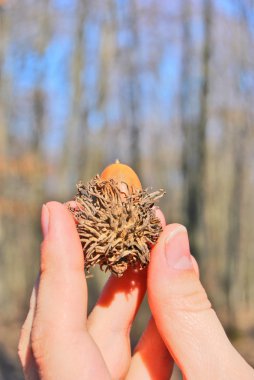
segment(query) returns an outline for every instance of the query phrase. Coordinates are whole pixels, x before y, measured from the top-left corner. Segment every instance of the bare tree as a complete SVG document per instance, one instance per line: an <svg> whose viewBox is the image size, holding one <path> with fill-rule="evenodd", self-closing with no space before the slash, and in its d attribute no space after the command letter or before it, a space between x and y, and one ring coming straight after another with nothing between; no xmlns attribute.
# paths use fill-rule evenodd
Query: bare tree
<svg viewBox="0 0 254 380"><path fill-rule="evenodd" d="M211 30L212 4L211 0L204 0L203 5L203 15L204 33L203 44L201 54L201 71L200 73L201 83L199 95L199 107L197 120L190 121L190 115L186 114L188 111L188 103L193 95L190 92L190 63L191 42L189 37L191 32L189 24L190 22L190 3L182 2L183 34L183 46L184 56L183 54L182 82L183 90L181 98L181 106L183 115L182 126L184 139L182 167L184 180L183 184L185 193L184 199L187 219L185 224L190 228L192 248L193 252L196 256L200 256L201 241L201 236L200 232L204 222L203 216L204 202L204 189L206 158L206 129L208 113L209 73L209 65L211 45ZM186 122L185 116L189 121Z"/></svg>
<svg viewBox="0 0 254 380"><path fill-rule="evenodd" d="M0 4L0 36L1 34L0 43L0 157L6 155L7 146L7 127L6 123L5 112L6 108L4 108L5 103L6 85L6 81L3 70L6 47L7 25L8 25L7 20L5 13L4 5Z"/></svg>
<svg viewBox="0 0 254 380"><path fill-rule="evenodd" d="M62 177L61 186L64 194L68 195L71 186L77 181L79 175L80 167L79 158L84 163L82 159L81 153L83 153L87 137L87 123L86 118L87 114L84 110L83 99L84 93L84 89L82 77L84 70L85 61L84 60L85 51L84 46L84 33L85 21L88 9L86 1L79 1L76 5L76 24L74 36L74 49L71 61L71 73L72 77L71 84L71 107L68 122L67 120L62 157L61 169Z"/></svg>
<svg viewBox="0 0 254 380"><path fill-rule="evenodd" d="M128 46L126 46L123 57L124 57L124 65L126 85L126 99L129 116L128 118L129 122L130 154L129 164L138 172L141 177L142 173L141 171L140 142L140 124L139 111L140 103L139 96L140 98L139 77L139 67L140 63L137 58L138 46L138 23L136 7L136 0L128 0L125 12L125 23L124 28L129 31L130 35Z"/></svg>
<svg viewBox="0 0 254 380"><path fill-rule="evenodd" d="M238 46L238 51L239 57L236 56L238 63L235 73L236 86L239 98L238 103L238 117L233 125L231 150L233 165L233 176L229 194L228 228L227 235L226 259L225 282L228 314L230 315L229 326L231 329L238 328L237 316L240 305L245 309L244 300L240 300L240 295L243 291L248 293L249 284L243 278L245 275L248 279L248 270L240 270L248 264L245 252L241 252L242 247L243 223L243 207L245 187L249 186L246 168L248 165L248 143L253 137L251 123L249 116L250 112L250 100L253 96L253 90L246 89L244 84L241 84L241 78L252 69L253 72L253 62L250 66L250 57L245 48L253 41L251 23L248 11L251 7L248 1L236 1L239 8L239 17L241 37L245 44ZM237 112L232 110L232 113Z"/></svg>

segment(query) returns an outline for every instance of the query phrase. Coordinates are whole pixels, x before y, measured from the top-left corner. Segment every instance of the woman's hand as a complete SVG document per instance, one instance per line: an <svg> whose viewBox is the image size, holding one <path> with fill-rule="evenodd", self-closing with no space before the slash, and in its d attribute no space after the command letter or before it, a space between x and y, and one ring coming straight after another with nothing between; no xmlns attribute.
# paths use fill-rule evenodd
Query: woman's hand
<svg viewBox="0 0 254 380"><path fill-rule="evenodd" d="M164 380L170 378L175 360L187 379L254 379L254 372L234 349L228 340L215 314L199 281L197 264L190 255L187 233L184 227L177 225L166 226L161 214L161 218L165 228L157 244L152 250L147 279L146 271L138 272L129 270L122 278L110 277L92 313L87 318L87 287L84 272L83 253L73 218L64 205L56 202L51 202L42 208L42 226L44 238L41 248L40 275L32 294L29 313L22 329L19 347L19 353L26 380L113 379L143 380L148 379ZM147 286L149 303L153 315L132 357L129 336L131 326L144 295Z"/></svg>

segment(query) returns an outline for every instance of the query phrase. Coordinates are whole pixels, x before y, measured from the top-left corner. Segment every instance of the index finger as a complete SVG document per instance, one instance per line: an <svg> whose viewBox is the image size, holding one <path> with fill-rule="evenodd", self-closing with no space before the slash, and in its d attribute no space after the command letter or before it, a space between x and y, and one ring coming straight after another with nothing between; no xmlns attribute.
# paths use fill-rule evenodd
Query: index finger
<svg viewBox="0 0 254 380"><path fill-rule="evenodd" d="M44 230L45 237L41 247L40 280L40 284L38 292L37 309L40 309L40 319L52 326L53 321L64 330L71 329L84 328L86 319L87 307L87 286L84 271L84 262L82 248L73 218L65 206L57 202L50 202L43 208L42 215L42 225L46 226L46 231Z"/></svg>

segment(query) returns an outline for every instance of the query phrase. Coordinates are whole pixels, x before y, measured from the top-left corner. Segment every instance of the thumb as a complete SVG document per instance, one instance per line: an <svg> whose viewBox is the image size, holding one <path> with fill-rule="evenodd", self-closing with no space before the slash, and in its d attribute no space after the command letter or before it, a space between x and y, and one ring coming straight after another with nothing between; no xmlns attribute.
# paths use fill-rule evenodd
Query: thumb
<svg viewBox="0 0 254 380"><path fill-rule="evenodd" d="M150 307L160 334L174 359L182 371L184 376L189 379L215 379L242 378L244 372L246 379L253 378L252 370L236 351L230 343L209 301L205 291L199 280L190 252L188 236L185 227L176 224L166 226L151 254L151 260L148 272L148 296Z"/></svg>

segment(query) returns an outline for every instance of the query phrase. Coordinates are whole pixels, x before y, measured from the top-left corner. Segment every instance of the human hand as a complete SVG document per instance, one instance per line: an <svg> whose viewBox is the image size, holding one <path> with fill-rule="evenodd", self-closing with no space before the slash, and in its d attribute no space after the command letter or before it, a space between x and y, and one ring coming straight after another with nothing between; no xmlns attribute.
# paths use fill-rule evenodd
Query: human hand
<svg viewBox="0 0 254 380"><path fill-rule="evenodd" d="M181 370L184 379L192 380L237 380L241 379L248 380L254 379L254 371L234 348L228 339L218 318L215 313L199 280L199 273L198 266L195 260L190 254L190 249L186 228L178 224L172 224L165 227L156 245L151 252L151 259L148 270L147 289L149 303L158 331L170 353ZM138 347L132 360L131 370L137 371L139 364L142 360L142 349ZM155 360L156 350L154 355L150 360ZM139 380L147 377L138 376Z"/></svg>
<svg viewBox="0 0 254 380"><path fill-rule="evenodd" d="M19 347L19 353L25 375L27 380L90 379L169 379L172 372L173 362L170 352L187 379L254 379L254 372L233 348L227 338L216 316L198 279L197 265L190 255L186 230L181 225L167 225L152 252L148 271L147 288L150 307L154 317L150 322L141 339L131 359L129 334L130 328L146 289L146 272L129 271L121 278L110 277L97 304L88 318L86 317L87 299L87 290L83 267L83 254L73 219L64 206L55 202L50 202L44 209L42 215L42 224L45 236L41 251L41 271L39 281L33 292L29 313L22 330ZM169 243L165 245L166 237L170 237ZM169 261L165 252L168 247Z"/></svg>
<svg viewBox="0 0 254 380"><path fill-rule="evenodd" d="M49 202L42 212L42 227L44 234L44 240L41 247L41 253L40 276L32 294L29 313L22 329L19 346L19 353L26 380L44 380L95 379L101 380L126 378L131 362L130 339L129 335L132 323L146 290L146 271L127 271L122 278L110 277L96 305L87 319L87 286L84 271L84 260L80 241L72 215L65 206L55 202ZM156 379L167 379L172 369L172 360L156 329L155 324L150 324L146 334L153 337L153 347L156 351L157 360L149 366ZM129 379L139 379L135 370L133 376Z"/></svg>

